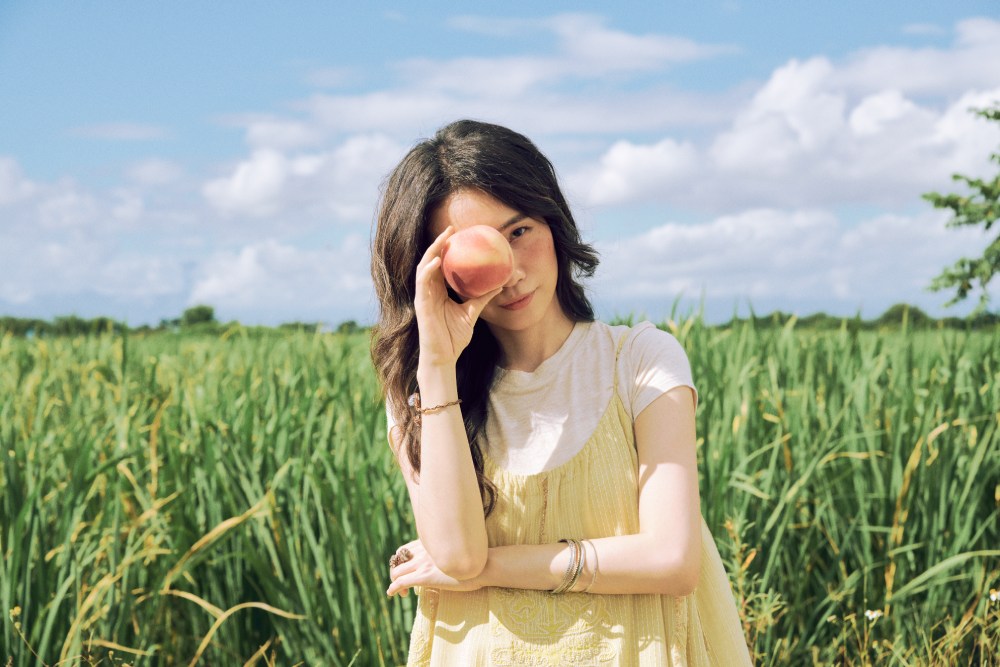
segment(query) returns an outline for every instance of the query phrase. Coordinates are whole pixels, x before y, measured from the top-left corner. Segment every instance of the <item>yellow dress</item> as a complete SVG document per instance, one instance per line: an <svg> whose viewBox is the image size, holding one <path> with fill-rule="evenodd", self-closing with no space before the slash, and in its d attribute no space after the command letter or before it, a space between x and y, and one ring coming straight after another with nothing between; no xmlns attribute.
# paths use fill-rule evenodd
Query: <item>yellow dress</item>
<svg viewBox="0 0 1000 667"><path fill-rule="evenodd" d="M702 519L702 555L699 582L695 592L684 597L649 594L610 595L571 593L554 596L546 591L491 587L468 593L428 589L421 591L411 639L407 665L458 666L553 666L576 665L667 666L739 666L752 664L727 576L711 534ZM511 474L485 455L485 471L498 489L496 508L486 520L490 546L554 543L563 538L597 538L638 533L638 463L630 417L615 388L612 399L593 434L581 450L563 465L532 475Z"/></svg>

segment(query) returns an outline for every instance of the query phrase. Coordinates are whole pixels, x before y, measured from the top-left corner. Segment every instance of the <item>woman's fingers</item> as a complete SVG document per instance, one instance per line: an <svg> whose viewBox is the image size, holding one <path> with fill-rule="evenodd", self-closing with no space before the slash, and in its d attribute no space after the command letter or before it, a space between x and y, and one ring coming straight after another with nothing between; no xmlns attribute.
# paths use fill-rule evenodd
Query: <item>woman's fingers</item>
<svg viewBox="0 0 1000 667"><path fill-rule="evenodd" d="M450 224L431 244L430 248L435 248L435 253L439 254L438 252L445 242L452 234L456 232L456 228Z"/></svg>
<svg viewBox="0 0 1000 667"><path fill-rule="evenodd" d="M441 274L442 252L445 242L454 232L454 228L450 226L430 244L417 266L415 275L417 296L418 301L423 297L427 298L432 302L442 298L446 298L446 292L443 275Z"/></svg>
<svg viewBox="0 0 1000 667"><path fill-rule="evenodd" d="M418 271L424 265L435 259L440 259L444 245L447 240L455 231L454 226L449 226L431 243L418 264Z"/></svg>
<svg viewBox="0 0 1000 667"><path fill-rule="evenodd" d="M410 587L406 582L406 580L400 579L395 579L390 585L386 592L387 596L391 597L398 594L402 597L406 597Z"/></svg>
<svg viewBox="0 0 1000 667"><path fill-rule="evenodd" d="M402 576L408 574L416 569L416 564L413 560L409 560L396 566L396 567L390 569L390 579L395 580Z"/></svg>
<svg viewBox="0 0 1000 667"><path fill-rule="evenodd" d="M471 322L475 322L483 310L490 301L503 291L503 285L494 290L474 299L467 300L462 305L466 307L466 312Z"/></svg>
<svg viewBox="0 0 1000 667"><path fill-rule="evenodd" d="M441 261L440 257L432 257L427 262L423 262L418 266L416 274L417 291L419 295L421 289L426 289L431 283L432 277L436 274L440 272ZM443 276L440 280L443 282Z"/></svg>
<svg viewBox="0 0 1000 667"><path fill-rule="evenodd" d="M442 268L442 255L446 242L455 233L455 228L450 226L431 243L416 269L414 306L421 349L421 358L434 359L451 362L455 361L468 344L473 334L476 321L488 303L502 291L502 286L482 296L459 303L449 296Z"/></svg>
<svg viewBox="0 0 1000 667"><path fill-rule="evenodd" d="M427 556L420 540L416 539L401 546L396 552L406 549L412 555L409 559L390 569L390 585L386 592L388 596L398 595L406 597L416 577L422 561Z"/></svg>
<svg viewBox="0 0 1000 667"><path fill-rule="evenodd" d="M411 560L394 568L390 572L391 583L386 592L390 597L396 594L401 594L404 598L412 585L412 581L414 574L417 570L417 566Z"/></svg>
<svg viewBox="0 0 1000 667"><path fill-rule="evenodd" d="M418 563L420 559L425 553L419 539L402 545L397 549L395 553L397 557L401 554L409 555L407 559L399 561L393 568L391 559L390 561L390 578L394 580L400 576L416 569Z"/></svg>

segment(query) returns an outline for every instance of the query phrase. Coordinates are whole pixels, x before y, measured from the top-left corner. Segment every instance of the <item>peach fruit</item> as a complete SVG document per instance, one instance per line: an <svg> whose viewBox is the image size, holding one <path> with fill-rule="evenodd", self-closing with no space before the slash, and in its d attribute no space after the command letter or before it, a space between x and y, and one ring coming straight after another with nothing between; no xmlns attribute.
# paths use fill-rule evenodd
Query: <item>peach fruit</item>
<svg viewBox="0 0 1000 667"><path fill-rule="evenodd" d="M509 280L513 270L513 252L505 237L493 227L485 225L474 225L456 232L445 241L442 257L442 268L446 281L456 293L464 299L477 298L503 285Z"/></svg>

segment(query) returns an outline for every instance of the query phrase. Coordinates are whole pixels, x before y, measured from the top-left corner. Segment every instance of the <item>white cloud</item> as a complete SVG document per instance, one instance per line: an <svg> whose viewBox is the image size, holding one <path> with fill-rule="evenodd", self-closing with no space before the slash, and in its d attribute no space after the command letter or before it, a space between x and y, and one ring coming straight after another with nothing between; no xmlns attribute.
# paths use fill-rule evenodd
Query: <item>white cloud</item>
<svg viewBox="0 0 1000 667"><path fill-rule="evenodd" d="M587 181L588 201L594 204L607 204L631 200L666 189L672 190L677 189L679 183L688 183L698 176L700 157L696 148L689 142L681 143L669 138L652 145L638 145L624 140L616 142L601 158L598 166Z"/></svg>
<svg viewBox="0 0 1000 667"><path fill-rule="evenodd" d="M0 299L14 303L26 303L40 296L94 293L107 296L140 299L172 294L183 290L183 271L179 261L153 248L132 251L122 249L112 240L102 236L92 237L86 234L58 235L0 235L0 266L5 267L0 277Z"/></svg>
<svg viewBox="0 0 1000 667"><path fill-rule="evenodd" d="M184 287L182 263L169 256L152 256L147 253L116 253L99 267L96 278L92 284L95 291L106 295L142 299L178 294Z"/></svg>
<svg viewBox="0 0 1000 667"><path fill-rule="evenodd" d="M602 17L583 14L563 14L551 18L534 20L495 20L478 17L463 17L452 22L455 27L496 36L519 31L541 33L553 44L555 53L548 55L516 55L488 58L470 57L442 60L421 58L404 61L398 65L401 78L411 83L408 88L443 91L463 97L472 95L499 98L518 96L569 79L598 79L613 74L630 74L660 70L671 65L706 59L737 52L735 46L704 44L687 38L657 34L637 35L607 28Z"/></svg>
<svg viewBox="0 0 1000 667"><path fill-rule="evenodd" d="M859 136L878 134L886 131L907 117L922 113L927 120L931 120L931 114L920 109L911 101L905 98L898 90L890 89L869 96L863 99L849 114L848 123L850 129L855 135Z"/></svg>
<svg viewBox="0 0 1000 667"><path fill-rule="evenodd" d="M37 188L32 182L25 178L18 162L12 158L0 156L0 206L14 203L33 195Z"/></svg>
<svg viewBox="0 0 1000 667"><path fill-rule="evenodd" d="M937 149L942 162L941 169L949 174L959 172L972 175L984 173L987 169L992 170L987 154L993 151L1000 142L1000 127L994 122L989 122L969 111L974 108L983 108L1000 103L1000 85L991 90L971 91L962 95L948 107L936 122L931 135L926 138L926 145L930 150ZM927 158L932 158L934 154L928 154Z"/></svg>
<svg viewBox="0 0 1000 667"><path fill-rule="evenodd" d="M399 78L417 84L408 86L421 90L444 92L463 100L471 97L508 98L522 96L535 87L554 82L568 73L561 62L551 58L531 56L508 56L499 58L481 58L467 57L442 61L424 58L406 60L397 66Z"/></svg>
<svg viewBox="0 0 1000 667"><path fill-rule="evenodd" d="M601 281L624 294L647 295L669 294L682 290L694 291L704 286L709 296L727 296L733 294L761 295L771 290L789 288L784 279L789 274L801 274L810 270L815 255L835 241L837 229L836 217L824 211L785 211L761 209L718 218L710 222L696 225L666 224L600 250L604 259L601 271Z"/></svg>
<svg viewBox="0 0 1000 667"><path fill-rule="evenodd" d="M836 72L837 85L859 94L871 93L890 87L895 88L908 95L957 95L969 90L1000 87L1000 69L995 64L1000 61L1000 21L987 18L977 18L959 21L954 27L954 42L950 47L936 48L917 48L882 46L861 50L852 55Z"/></svg>
<svg viewBox="0 0 1000 667"><path fill-rule="evenodd" d="M775 71L771 78L756 95L749 108L740 114L731 130L718 136L711 149L715 161L724 168L775 171L785 171L800 153L825 149L837 135L841 125L845 106L844 95L829 90L826 82L834 69L826 59L817 58L804 62L793 61Z"/></svg>
<svg viewBox="0 0 1000 667"><path fill-rule="evenodd" d="M448 20L449 26L460 30L503 38L522 36L531 33L551 36L558 55L549 60L557 69L578 74L586 73L601 74L613 71L641 71L657 69L666 64L696 61L739 52L737 46L724 44L704 44L688 38L659 34L637 35L607 27L605 18L594 14L567 13L539 19L515 19L465 15Z"/></svg>
<svg viewBox="0 0 1000 667"><path fill-rule="evenodd" d="M126 169L125 175L128 180L140 186L160 186L174 183L183 177L183 168L175 162L158 158L149 158L133 164Z"/></svg>
<svg viewBox="0 0 1000 667"><path fill-rule="evenodd" d="M592 69L598 73L657 70L666 65L706 59L739 52L734 45L703 44L687 38L657 34L637 35L607 28L603 19L597 16L568 14L554 17L547 22L560 41L561 50L573 65L569 66L574 73L581 74Z"/></svg>
<svg viewBox="0 0 1000 667"><path fill-rule="evenodd" d="M299 105L320 126L336 132L387 132L410 141L433 133L438 127L458 118L472 118L504 124L537 139L545 135L563 136L577 134L604 137L681 126L705 126L727 121L732 117L732 110L744 97L742 92L703 93L678 90L662 87L632 91L613 90L599 93L562 92L552 89L533 92L524 96L508 95L491 96L482 91L494 88L486 78L479 78L478 83L467 86L481 91L478 95L423 89L393 89L355 95L315 95ZM475 81L474 74L466 72L456 76Z"/></svg>
<svg viewBox="0 0 1000 667"><path fill-rule="evenodd" d="M505 123L534 134L596 133L606 135L686 124L699 126L730 119L734 102L746 95L741 91L690 92L665 85L643 85L631 90L622 87L622 81L692 62L724 56L738 51L733 45L703 43L688 38L659 34L635 34L609 28L603 18L582 14L565 14L543 19L499 19L467 16L451 20L451 27L495 36L515 34L537 37L526 53L510 49L498 57L410 58L388 64L398 78L395 86L356 93L318 93L290 106L300 117L243 117L234 121L246 128L248 142L255 148L293 149L322 144L326 137L347 133L371 131L412 139L456 118L469 117Z"/></svg>
<svg viewBox="0 0 1000 667"><path fill-rule="evenodd" d="M117 219L127 222L135 222L141 219L145 211L145 203L142 197L136 192L123 188L114 191L115 202L111 210L112 215Z"/></svg>
<svg viewBox="0 0 1000 667"><path fill-rule="evenodd" d="M849 227L830 211L760 209L719 217L701 225L669 223L615 243L600 244L603 262L598 274L597 292L613 289L627 303L630 297L669 299L681 292L694 297L704 289L706 296L714 299L739 297L766 298L792 303L808 300L886 305L917 298L940 270L962 256L978 256L987 240L979 229L946 229L943 216L934 212L919 216L879 215Z"/></svg>
<svg viewBox="0 0 1000 667"><path fill-rule="evenodd" d="M329 134L364 131L388 132L407 137L429 132L450 119L465 116L505 123L531 133L563 135L574 133L610 136L667 128L709 126L731 120L741 109L744 126L731 128L737 135L719 137L718 155L740 161L751 150L765 147L763 159L782 164L788 150L800 144L808 148L828 140L844 110L865 97L892 90L927 107L926 95L938 96L931 106L940 106L966 91L996 89L1000 84L1000 69L991 66L1000 59L1000 22L987 19L967 20L955 25L953 45L939 48L883 47L861 50L836 63L822 56L791 62L778 69L750 103L742 86L728 91L695 92L669 88L662 83L631 88L620 85L630 77L735 52L733 45L707 44L665 34L634 34L609 28L599 16L568 14L542 19L500 19L467 16L451 21L452 27L499 37L518 35L538 36L541 49L495 57L411 58L395 64L399 85L358 94L318 94L291 106L304 116L296 119L274 118L245 122L251 145L284 149L304 146Z"/></svg>
<svg viewBox="0 0 1000 667"><path fill-rule="evenodd" d="M586 204L597 205L621 202L660 201L704 211L736 210L752 206L829 206L867 204L896 207L911 207L925 191L950 186L952 173L980 174L989 172L988 149L1000 143L1000 128L969 112L970 107L984 107L1000 97L1000 88L965 94L940 106L918 103L892 87L855 99L836 84L836 68L823 58L804 62L794 61L776 71L729 128L698 142L666 138L646 145L620 140L604 151L597 166L585 165L568 175L572 191L583 193Z"/></svg>
<svg viewBox="0 0 1000 667"><path fill-rule="evenodd" d="M208 303L225 310L241 312L300 313L323 320L323 313L333 313L348 307L361 308L367 304L371 287L369 274L366 242L359 235L349 236L338 248L304 249L273 239L267 239L249 244L234 252L219 252L203 263L189 303Z"/></svg>
<svg viewBox="0 0 1000 667"><path fill-rule="evenodd" d="M443 123L461 116L508 124L535 138L579 136L607 138L603 155L572 155L575 161L561 168L572 191L581 192L586 205L604 205L655 200L715 212L761 206L855 205L860 202L909 207L924 191L942 186L955 171L976 173L986 167L984 147L997 144L996 128L967 114L967 106L1000 98L1000 69L989 64L1000 61L1000 22L982 18L957 23L952 44L941 48L886 47L862 50L836 62L824 56L788 61L751 95L741 86L722 93L693 93L649 86L621 87L619 78L604 79L610 73L640 73L648 66L660 71L683 61L727 54L731 47L680 40L670 36L631 34L609 28L597 17L573 14L532 20L461 17L451 26L494 36L552 35L552 53L511 54L498 58L411 59L399 65L404 80L400 86L356 95L317 95L296 105L305 117L296 121L329 133L378 130L405 137L426 136ZM563 83L587 79L590 87L568 92ZM650 140L649 132L672 132ZM919 71L919 81L901 72Z"/></svg>
<svg viewBox="0 0 1000 667"><path fill-rule="evenodd" d="M330 155L325 165L326 169L324 179L329 189L327 200L330 208L342 219L370 222L375 209L381 181L404 154L406 147L381 135L359 135L348 139Z"/></svg>
<svg viewBox="0 0 1000 667"><path fill-rule="evenodd" d="M99 217L99 207L93 196L89 193L78 189L71 184L50 192L37 205L37 220L42 228L53 229L79 228L94 222Z"/></svg>
<svg viewBox="0 0 1000 667"><path fill-rule="evenodd" d="M287 154L269 149L257 150L237 166L229 176L213 180L203 186L202 192L210 204L224 214L271 217L279 213L289 218L299 214L310 218L335 216L338 220L357 221L370 219L376 203L379 182L402 155L404 147L382 135L357 135L349 138L328 152Z"/></svg>
<svg viewBox="0 0 1000 667"><path fill-rule="evenodd" d="M290 166L286 157L277 151L263 149L256 151L247 159L239 163L231 175L208 182L203 188L203 194L213 206L225 213L242 213L257 216L264 216L274 214L279 209L279 198L289 176Z"/></svg>
<svg viewBox="0 0 1000 667"><path fill-rule="evenodd" d="M16 161L0 159L0 203L3 207L0 226L0 300L23 305L39 297L76 295L85 293L124 298L150 298L183 290L182 267L170 248L172 234L183 234L190 229L181 225L169 230L148 224L159 219L158 213L147 211L142 194L128 187L117 187L104 194L87 188L67 178L51 182L32 182L23 177ZM140 243L133 236L139 223L148 225Z"/></svg>

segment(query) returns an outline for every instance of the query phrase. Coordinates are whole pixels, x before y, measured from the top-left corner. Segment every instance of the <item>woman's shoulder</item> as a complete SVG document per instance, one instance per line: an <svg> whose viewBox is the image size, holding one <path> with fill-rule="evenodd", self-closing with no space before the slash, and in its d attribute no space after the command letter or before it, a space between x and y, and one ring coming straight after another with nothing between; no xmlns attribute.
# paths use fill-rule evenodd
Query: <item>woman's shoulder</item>
<svg viewBox="0 0 1000 667"><path fill-rule="evenodd" d="M621 351L618 356L618 383L622 390L620 394L630 414L634 417L659 396L679 385L689 386L697 392L691 376L691 366L684 348L673 334L658 327L651 322L645 321L632 326L615 326L618 341L621 345Z"/></svg>
<svg viewBox="0 0 1000 667"><path fill-rule="evenodd" d="M611 363L616 366L621 379L627 382L629 378L642 377L651 372L664 372L675 377L690 377L690 365L686 351L675 336L648 321L643 321L633 325L611 325L598 320L589 325L581 348L587 351L585 356L600 364Z"/></svg>
<svg viewBox="0 0 1000 667"><path fill-rule="evenodd" d="M683 347L673 334L658 327L650 321L646 320L633 325L611 325L601 322L595 322L595 329L614 342L616 346L620 346L622 354L628 357L642 357L652 354L656 356L683 353Z"/></svg>

